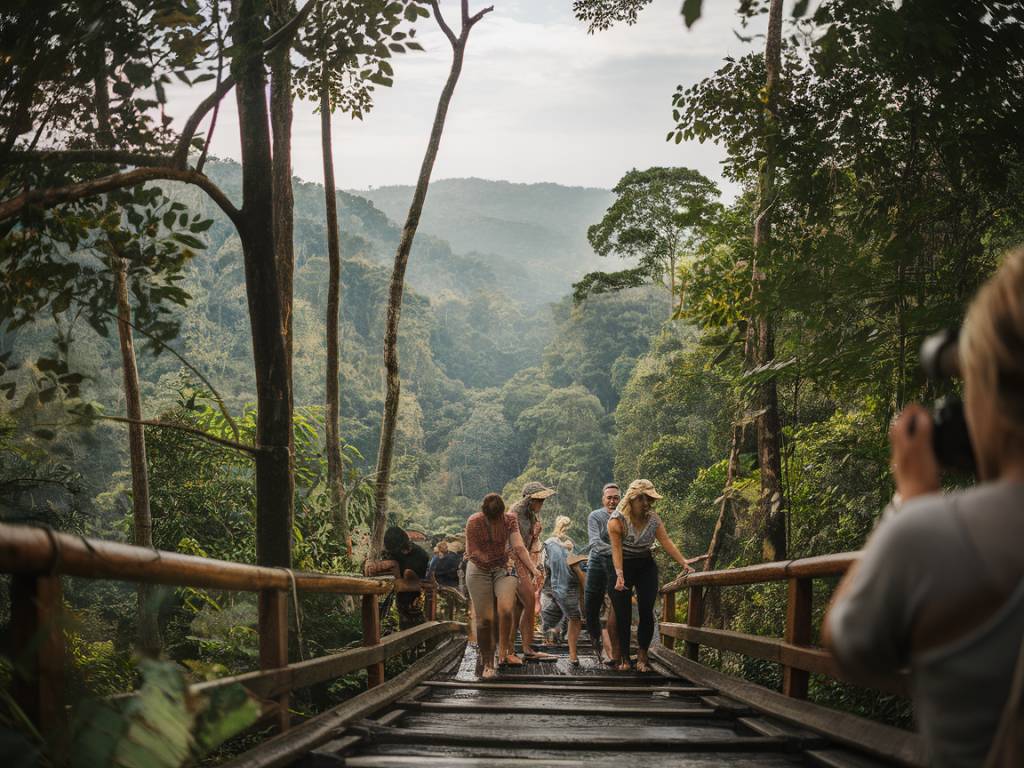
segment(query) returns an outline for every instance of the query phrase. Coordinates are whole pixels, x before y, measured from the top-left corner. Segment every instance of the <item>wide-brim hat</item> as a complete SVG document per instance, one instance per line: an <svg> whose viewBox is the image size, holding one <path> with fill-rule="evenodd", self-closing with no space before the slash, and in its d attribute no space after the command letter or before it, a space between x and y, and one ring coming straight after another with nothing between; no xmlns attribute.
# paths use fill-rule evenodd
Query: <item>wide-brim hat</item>
<svg viewBox="0 0 1024 768"><path fill-rule="evenodd" d="M629 504L632 499L642 495L647 496L653 500L661 499L663 497L656 490L652 482L647 479L635 479L628 487L621 499L617 508L620 512L629 508Z"/></svg>
<svg viewBox="0 0 1024 768"><path fill-rule="evenodd" d="M545 499L557 493L554 489L546 487L540 482L533 481L525 484L522 491L523 498L538 499Z"/></svg>
<svg viewBox="0 0 1024 768"><path fill-rule="evenodd" d="M577 554L572 554L568 556L567 563L570 568L571 567L582 562L586 562L589 558L585 555Z"/></svg>

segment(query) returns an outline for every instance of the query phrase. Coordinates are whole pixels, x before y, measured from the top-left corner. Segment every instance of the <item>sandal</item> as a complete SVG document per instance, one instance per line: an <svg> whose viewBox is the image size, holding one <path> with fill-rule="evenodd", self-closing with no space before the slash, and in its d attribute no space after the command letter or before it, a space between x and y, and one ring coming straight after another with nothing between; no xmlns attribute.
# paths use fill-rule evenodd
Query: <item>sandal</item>
<svg viewBox="0 0 1024 768"><path fill-rule="evenodd" d="M524 661L519 657L513 653L507 655L503 657L501 663L502 665L516 667L524 665Z"/></svg>

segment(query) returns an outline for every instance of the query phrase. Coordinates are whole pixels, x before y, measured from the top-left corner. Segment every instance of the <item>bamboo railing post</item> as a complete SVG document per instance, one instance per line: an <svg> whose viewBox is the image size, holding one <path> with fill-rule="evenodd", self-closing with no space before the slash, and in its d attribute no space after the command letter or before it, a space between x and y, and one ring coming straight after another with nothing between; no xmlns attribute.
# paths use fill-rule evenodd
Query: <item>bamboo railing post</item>
<svg viewBox="0 0 1024 768"><path fill-rule="evenodd" d="M21 574L15 573L12 577L10 590L14 673L13 692L15 701L37 728L42 735L57 745L62 744L66 726L63 696L64 691L63 666L65 653L62 620L63 597L60 576L33 573Z"/></svg>
<svg viewBox="0 0 1024 768"><path fill-rule="evenodd" d="M259 658L261 671L288 667L288 597L286 591L275 589L264 589L259 592L258 606L259 626ZM276 719L277 728L282 732L287 731L290 724L289 697L287 693L274 698L278 708Z"/></svg>
<svg viewBox="0 0 1024 768"><path fill-rule="evenodd" d="M810 646L812 627L812 609L813 583L810 578L788 578L786 623L784 639L786 643L801 646ZM783 693L787 696L800 699L807 699L809 676L808 671L794 668L787 665L783 669Z"/></svg>
<svg viewBox="0 0 1024 768"><path fill-rule="evenodd" d="M704 618L704 609L703 588L699 585L691 585L689 589L687 615L687 625L691 627L702 627ZM695 642L686 641L686 657L694 661L699 661L699 644Z"/></svg>
<svg viewBox="0 0 1024 768"><path fill-rule="evenodd" d="M381 638L381 628L379 611L376 596L372 595L364 595L362 599L362 618L363 646L370 646L379 645ZM367 666L367 688L374 688L384 682L384 664L380 662Z"/></svg>
<svg viewBox="0 0 1024 768"><path fill-rule="evenodd" d="M674 591L663 593L663 606L661 619L662 623L675 623L676 619L676 595ZM675 639L666 635L662 635L662 644L669 649L674 649L675 645Z"/></svg>

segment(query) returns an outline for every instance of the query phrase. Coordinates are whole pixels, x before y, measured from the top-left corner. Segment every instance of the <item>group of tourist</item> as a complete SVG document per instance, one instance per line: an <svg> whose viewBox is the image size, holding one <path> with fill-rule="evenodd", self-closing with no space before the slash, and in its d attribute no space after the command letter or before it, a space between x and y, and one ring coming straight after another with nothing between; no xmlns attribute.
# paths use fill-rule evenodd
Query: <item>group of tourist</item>
<svg viewBox="0 0 1024 768"><path fill-rule="evenodd" d="M521 666L525 660L556 658L533 648L538 593L542 593L544 627L567 628L570 663L578 663L577 641L585 614L591 641L599 657L622 670L631 669L629 652L633 596L639 613L636 670L649 672L648 650L654 634L654 606L659 587L658 572L652 551L656 542L687 571L691 565L672 541L652 505L661 497L649 480L642 479L632 482L623 496L613 482L603 488L602 506L588 517L589 557L577 554L573 543L567 536L570 519L562 517L556 520L552 537L541 543L540 509L555 491L535 481L525 484L521 498L508 510L499 494L487 494L479 511L469 518L466 528L467 585L472 603L484 679L496 676L498 666ZM613 609L608 612L608 649L604 645L600 616L607 599ZM516 627L520 634L523 657L513 652ZM581 566L587 562L585 576Z"/></svg>
<svg viewBox="0 0 1024 768"><path fill-rule="evenodd" d="M932 416L920 406L908 405L891 427L892 467L897 493L860 557L841 582L823 624L823 641L849 675L887 673L911 666L915 709L934 766L982 765L1004 766L1024 764L1024 530L1024 249L1011 254L971 304L959 341L958 366L964 385L966 423L978 469L978 486L945 494L934 449ZM652 506L660 496L648 479L633 480L623 495L613 482L603 487L602 506L588 516L588 555L585 559L568 536L569 518L557 518L552 535L542 542L540 508L555 491L535 481L525 484L521 498L508 510L499 494L489 493L466 524L463 566L474 613L484 678L495 677L498 665L519 666L527 659L551 658L532 647L539 594L545 628L566 632L573 661L582 618L600 658L624 670L630 668L631 604L635 593L638 615L636 670L648 671L659 577L652 550L656 542L687 571L692 563L679 552ZM387 568L408 578L425 575L428 564L399 529L386 538ZM450 574L451 557L440 547L434 562L434 574ZM398 603L403 623L415 619L409 599ZM513 652L516 628L521 634L523 658ZM607 614L607 631L602 630L601 611Z"/></svg>

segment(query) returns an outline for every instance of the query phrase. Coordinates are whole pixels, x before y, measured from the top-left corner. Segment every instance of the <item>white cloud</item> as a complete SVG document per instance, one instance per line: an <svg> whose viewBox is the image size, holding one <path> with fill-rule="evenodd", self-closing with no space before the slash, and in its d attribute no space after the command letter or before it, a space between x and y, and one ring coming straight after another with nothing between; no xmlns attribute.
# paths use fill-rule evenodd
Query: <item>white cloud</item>
<svg viewBox="0 0 1024 768"><path fill-rule="evenodd" d="M705 3L705 16L688 32L681 23L678 0L655 0L635 25L592 35L571 15L571 0L495 0L496 9L472 31L461 79L453 99L433 178L476 176L517 181L544 181L610 187L629 168L656 165L690 165L718 180L721 151L710 146L666 144L663 137L672 128L670 99L677 83L690 84L713 72L725 55L743 53L748 47L735 38L733 3ZM375 110L361 123L335 114L337 182L350 188L415 182L440 91L450 64L450 47L432 20L423 20L417 34L427 51L397 58L395 88L378 90ZM293 147L295 174L308 180L322 180L318 118L310 104L296 104ZM225 102L212 150L219 156L239 157L234 102ZM457 2L443 3L451 22L458 22Z"/></svg>

